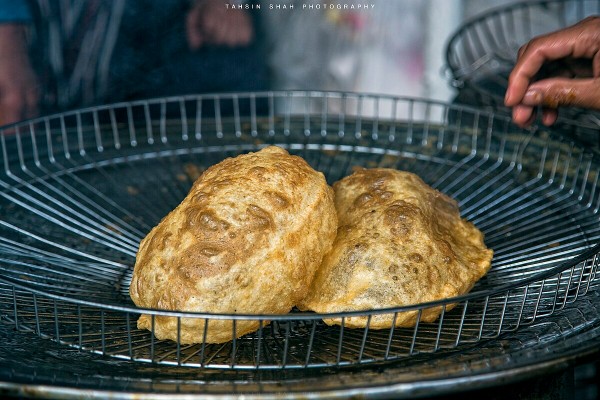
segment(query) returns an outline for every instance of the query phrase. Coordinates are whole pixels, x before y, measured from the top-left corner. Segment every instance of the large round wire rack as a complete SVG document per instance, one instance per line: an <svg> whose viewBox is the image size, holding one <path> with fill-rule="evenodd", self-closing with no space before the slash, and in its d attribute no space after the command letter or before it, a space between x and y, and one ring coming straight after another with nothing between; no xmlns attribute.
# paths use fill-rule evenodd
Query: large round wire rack
<svg viewBox="0 0 600 400"><path fill-rule="evenodd" d="M4 128L1 139L0 206L0 319L19 331L32 333L63 346L128 361L209 370L302 370L386 364L442 354L518 332L569 307L598 286L598 222L600 161L597 154L551 131L519 129L506 117L465 107L423 100L348 93L306 92L268 92L174 97L96 107L37 119ZM316 169L324 172L330 184L351 172L355 166L396 168L416 172L429 184L458 200L462 215L484 231L486 243L495 253L490 272L465 296L436 302L381 310L359 311L326 315L341 321L338 327L323 324L323 315L294 311L285 315L224 315L136 309L127 292L137 247L144 235L181 201L202 170L226 158L258 149L275 144L305 158ZM155 339L154 334L136 329L136 321L141 312L157 316L231 320L233 338L238 321L259 320L259 330L224 344L183 344ZM344 320L350 316L387 314L392 320L401 312L415 310L419 313L430 307L441 307L443 313L436 322L385 330L345 328Z"/></svg>
<svg viewBox="0 0 600 400"><path fill-rule="evenodd" d="M555 31L574 24L588 16L600 14L600 0L529 0L514 3L487 11L464 23L449 39L446 50L446 60L450 84L460 90L456 102L490 108L497 112L510 113L503 103L508 81L508 77L515 63L519 48L536 36ZM600 142L596 133L600 124L600 114L579 108L560 109L560 117L557 124L558 130L570 129L572 134L584 142L598 146ZM551 76L558 65L547 65L540 74ZM570 126L566 129L562 124Z"/></svg>

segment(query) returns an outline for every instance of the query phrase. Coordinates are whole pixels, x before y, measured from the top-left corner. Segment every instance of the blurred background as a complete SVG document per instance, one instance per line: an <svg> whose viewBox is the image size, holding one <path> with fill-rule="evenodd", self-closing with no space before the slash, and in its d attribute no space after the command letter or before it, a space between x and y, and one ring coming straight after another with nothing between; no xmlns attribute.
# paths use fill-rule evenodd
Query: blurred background
<svg viewBox="0 0 600 400"><path fill-rule="evenodd" d="M447 41L461 24L480 13L507 4L508 0L374 0L364 1L344 0L328 3L317 0L226 1L222 0L172 0L167 2L156 0L0 0L0 26L15 25L24 29L23 37L30 59L30 67L19 56L9 57L10 53L21 54L17 41L10 37L0 49L5 56L0 61L0 106L2 123L85 106L168 95L256 90L299 89L351 91L422 97L452 102L458 92L450 83L445 57ZM12 71L20 71L18 82L8 77L9 68L1 68L5 60L10 60Z"/></svg>

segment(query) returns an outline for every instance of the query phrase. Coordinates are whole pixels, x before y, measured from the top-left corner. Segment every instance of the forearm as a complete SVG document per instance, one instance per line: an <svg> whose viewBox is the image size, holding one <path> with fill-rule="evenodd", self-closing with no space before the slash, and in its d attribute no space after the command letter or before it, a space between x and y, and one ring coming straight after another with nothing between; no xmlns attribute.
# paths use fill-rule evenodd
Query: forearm
<svg viewBox="0 0 600 400"><path fill-rule="evenodd" d="M28 50L27 43L27 25L20 22L11 22L9 23L0 23L0 57L19 56L27 55Z"/></svg>
<svg viewBox="0 0 600 400"><path fill-rule="evenodd" d="M37 105L39 93L36 76L32 69L28 53L27 32L27 26L22 23L0 23L0 126L34 116L37 112Z"/></svg>

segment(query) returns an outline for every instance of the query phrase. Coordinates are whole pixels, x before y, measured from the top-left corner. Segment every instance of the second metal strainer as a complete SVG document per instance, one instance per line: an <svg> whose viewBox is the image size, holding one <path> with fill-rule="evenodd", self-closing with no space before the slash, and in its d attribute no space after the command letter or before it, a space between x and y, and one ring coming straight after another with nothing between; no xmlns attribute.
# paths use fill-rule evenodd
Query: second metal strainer
<svg viewBox="0 0 600 400"><path fill-rule="evenodd" d="M596 154L551 132L519 130L506 118L464 107L413 99L342 93L304 92L271 92L165 98L80 110L21 123L1 137L3 169L0 178L0 316L18 328L71 347L131 361L219 369L297 369L364 365L406 359L493 339L553 314L597 287L600 190L597 186L600 163ZM322 315L294 312L287 315L221 315L143 310L154 315L192 318L260 321L260 330L228 343L187 345L155 339L149 332L137 330L136 321L141 312L128 298L128 287L138 243L145 234L184 197L198 173L222 159L258 149L274 143L302 156L316 169L324 172L330 184L348 174L354 166L399 168L417 173L428 183L458 200L463 215L485 232L487 245L496 251L491 270L467 296L434 303L330 315L340 319L342 325L330 327L321 323ZM442 315L435 323L419 323L416 327L381 330L345 328L344 321L348 316L386 314L392 319L400 312L434 307L442 307Z"/></svg>
<svg viewBox="0 0 600 400"><path fill-rule="evenodd" d="M478 108L486 107L498 113L510 114L510 109L504 106L503 101L508 84L508 77L516 61L519 48L535 37L570 26L589 16L600 14L600 0L527 0L515 2L489 10L467 21L449 38L446 50L449 83L458 89L459 93L455 102L474 106ZM576 137L584 143L598 147L600 143L597 133L600 125L600 116L597 112L575 107L564 107L559 110L559 120L555 125L557 131ZM539 77L554 75L558 67L549 62L542 70Z"/></svg>

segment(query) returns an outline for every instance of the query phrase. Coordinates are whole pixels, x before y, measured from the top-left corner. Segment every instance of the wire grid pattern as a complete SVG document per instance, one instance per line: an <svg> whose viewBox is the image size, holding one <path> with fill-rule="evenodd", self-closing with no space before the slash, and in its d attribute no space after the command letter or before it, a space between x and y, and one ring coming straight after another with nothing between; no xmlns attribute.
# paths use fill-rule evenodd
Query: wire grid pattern
<svg viewBox="0 0 600 400"><path fill-rule="evenodd" d="M598 286L598 156L550 132L521 130L504 117L464 107L412 99L343 93L279 92L178 97L112 105L56 115L15 125L2 138L3 169L0 181L0 317L15 327L72 347L122 359L170 365L235 369L312 368L376 363L453 349L461 345L498 337L558 311ZM458 200L464 217L475 223L486 234L486 244L496 252L491 270L468 295L446 301L388 309L328 314L340 322L339 327L322 324L323 315L293 311L286 315L220 315L143 310L147 314L180 318L224 319L232 321L232 337L240 320L259 320L259 331L220 345L204 343L190 345L158 340L149 332L136 329L136 322L142 310L135 308L127 294L138 243L155 224L181 201L201 171L227 157L259 149L273 143L305 158L316 169L324 172L330 184L351 172L353 167L390 167L416 172L428 183ZM348 316L386 314L392 323L400 312L423 310L439 306L442 316L433 323L418 323L415 327L383 330L345 328Z"/></svg>
<svg viewBox="0 0 600 400"><path fill-rule="evenodd" d="M289 397L307 398L306 392L314 396L347 398L356 395L371 397L415 398L417 393L446 394L450 391L464 391L465 379L469 379L469 389L481 388L481 379L473 380L472 376L484 377L490 385L497 385L500 380L507 382L526 378L521 367L534 364L536 377L551 370L548 364L563 365L573 361L574 354L579 358L596 351L600 342L600 327L597 323L600 317L600 293L595 291L550 316L513 332L503 334L499 340L489 340L434 354L424 354L374 368L253 369L206 369L171 367L113 359L63 346L27 333L15 334L13 326L7 321L0 323L0 384L5 390L9 385L20 389L27 386L57 387L53 399L66 397L61 387L76 390L79 397L135 397L134 393L167 393L174 397L178 395L246 395L252 398L262 397L279 398L283 392Z"/></svg>
<svg viewBox="0 0 600 400"><path fill-rule="evenodd" d="M517 2L485 12L462 25L451 37L446 48L446 59L449 80L452 85L459 89L461 102L491 107L499 112L509 113L511 111L502 104L508 83L508 77L515 63L519 48L534 37L572 25L589 16L600 14L600 0L536 0ZM560 119L558 123L559 129L564 129L563 124L571 124L572 119L578 122L574 129L576 135L581 139L599 146L596 133L600 122L599 113L572 107L561 111ZM555 65L550 63L543 67L540 72L541 76L548 76L558 73L559 64Z"/></svg>

